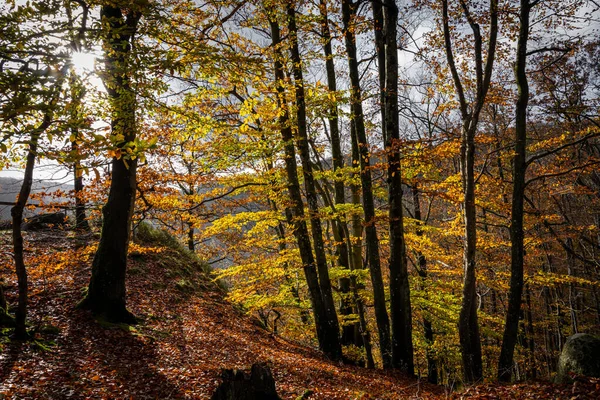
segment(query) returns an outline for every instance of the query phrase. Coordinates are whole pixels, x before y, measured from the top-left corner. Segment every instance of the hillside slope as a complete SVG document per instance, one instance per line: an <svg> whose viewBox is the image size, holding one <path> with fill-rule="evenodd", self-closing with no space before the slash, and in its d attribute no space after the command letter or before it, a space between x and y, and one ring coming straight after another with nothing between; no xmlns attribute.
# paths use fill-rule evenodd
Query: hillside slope
<svg viewBox="0 0 600 400"><path fill-rule="evenodd" d="M398 374L341 365L324 359L318 352L271 335L223 300L223 293L211 280L200 264L184 252L155 243L133 244L131 249L128 288L130 310L142 318L141 323L133 328L95 321L88 313L75 309L89 278L91 260L95 247L92 240L76 241L60 231L27 233L29 274L31 279L30 320L37 340L32 343L15 343L2 336L0 363L0 397L44 399L125 399L168 399L172 398L207 399L218 385L222 368L247 368L255 362L267 362L271 365L279 394L286 399L294 399L309 389L315 393L309 399L358 399L447 398L443 388L430 385ZM510 388L484 387L459 396L490 398L514 398ZM1 257L0 266L1 276L10 277L7 282L9 301L14 304L16 296L10 257ZM540 385L537 392L531 390L532 398L551 389L555 399L572 388ZM0 255L9 253L9 235L0 236Z"/></svg>

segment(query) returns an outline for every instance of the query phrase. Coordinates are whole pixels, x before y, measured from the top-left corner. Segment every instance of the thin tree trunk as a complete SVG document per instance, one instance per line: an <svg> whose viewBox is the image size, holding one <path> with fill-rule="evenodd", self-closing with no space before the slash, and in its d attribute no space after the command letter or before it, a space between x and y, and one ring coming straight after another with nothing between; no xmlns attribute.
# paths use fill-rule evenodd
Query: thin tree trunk
<svg viewBox="0 0 600 400"><path fill-rule="evenodd" d="M33 173L37 151L38 144L41 133L49 126L51 121L47 113L39 129L31 135L26 161L26 164L23 181L17 199L16 204L11 208L12 224L12 233L15 268L18 284L18 304L15 316L15 337L18 339L26 339L28 336L25 323L26 322L28 295L28 280L26 268L24 261L24 250L21 226L23 219L23 212L31 192Z"/></svg>
<svg viewBox="0 0 600 400"><path fill-rule="evenodd" d="M195 250L195 244L194 235L195 231L194 227L192 223L188 223L187 242L188 250L192 252L196 251Z"/></svg>
<svg viewBox="0 0 600 400"><path fill-rule="evenodd" d="M355 16L356 5L349 0L342 0L342 13L345 41L348 58L351 89L351 109L355 127L355 131L359 148L363 204L367 250L367 258L373 289L375 308L375 314L378 328L381 356L384 368L392 368L390 325L386 305L384 287L380 264L379 243L377 235L369 156L370 157L366 136L362 106L361 94L355 38L351 24Z"/></svg>
<svg viewBox="0 0 600 400"><path fill-rule="evenodd" d="M339 343L339 331L332 328L327 319L327 314L323 300L308 230L305 219L304 209L297 172L296 156L293 141L293 134L289 122L289 113L285 102L284 73L281 52L279 48L281 42L279 25L276 20L270 18L270 24L273 47L275 51L274 64L277 89L277 103L280 110L279 123L284 147L286 171L288 179L288 191L292 201L291 214L286 214L288 221L294 228L294 234L297 241L310 296L320 350L334 359L341 357L341 347Z"/></svg>
<svg viewBox="0 0 600 400"><path fill-rule="evenodd" d="M380 109L382 125L382 133L384 140L384 144L388 139L386 129L385 130L386 112L385 102L386 96L386 66L385 43L386 40L384 34L384 17L382 3L380 0L371 1L373 13L373 25L377 60L379 84L379 93Z"/></svg>
<svg viewBox="0 0 600 400"><path fill-rule="evenodd" d="M527 329L529 340L528 339L529 359L529 363L531 375L531 379L536 379L537 375L537 368L535 360L535 332L533 324L533 315L531 301L531 292L528 284L525 288L525 298L527 306Z"/></svg>
<svg viewBox="0 0 600 400"><path fill-rule="evenodd" d="M336 101L332 101L328 111L328 122L330 134L333 169L335 178L334 183L334 199L336 205L345 204L345 190L343 180L339 179L338 174L345 164L341 147L338 119L338 109ZM337 89L336 77L329 25L328 13L326 0L320 0L319 7L321 19L321 31L324 42L323 46L328 87L329 92L335 96ZM339 220L332 221L334 238L336 242L336 249L338 264L341 268L348 269L349 265L348 255L350 250L343 239L344 234L342 224L346 223ZM342 318L353 313L350 298L350 279L346 277L339 279L340 294L342 299L340 307ZM358 324L345 322L342 326L341 342L346 345L350 344L361 345L356 343L354 332Z"/></svg>
<svg viewBox="0 0 600 400"><path fill-rule="evenodd" d="M291 45L292 72L294 76L297 124L297 134L296 143L302 164L302 168L311 229L320 287L325 309L326 322L330 335L331 345L330 357L341 360L342 352L339 337L339 325L332 290L327 263L317 196L310 158L309 143L307 128L304 83L302 71L302 62L300 56L297 34L296 15L295 9L288 3L286 7L288 19L288 31L290 35Z"/></svg>
<svg viewBox="0 0 600 400"><path fill-rule="evenodd" d="M363 228L361 222L360 216L356 213L352 216L351 227L352 231L351 236L351 246L350 265L355 269L364 269L362 254L362 232ZM356 299L357 307L359 307L360 327L358 334L362 339L366 351L368 368L374 368L374 363L371 351L371 338L370 334L364 313L364 307L362 300L358 294L358 290L364 289L364 285L358 283L354 275L351 282L354 287L353 292L358 300L359 299L362 306L362 311ZM360 162L359 148L355 132L355 124L352 119L350 122L352 154L352 164L357 166ZM352 203L356 205L360 204L360 189L359 185L351 184L350 187ZM354 176L359 175L354 172ZM361 317L360 313L364 314Z"/></svg>
<svg viewBox="0 0 600 400"><path fill-rule="evenodd" d="M434 384L438 384L438 370L436 358L432 348L434 341L434 335L431 321L425 316L423 316L424 335L427 348L426 349L426 356L428 368L428 382ZM427 267L427 259L421 252L417 252L418 270L417 270L424 287L424 295L427 300L429 294L427 288L427 280L428 276ZM414 207L414 218L418 221L422 221L422 217L420 205L420 196L417 184L412 186L412 192ZM423 232L419 224L416 231L417 236L422 236Z"/></svg>
<svg viewBox="0 0 600 400"><path fill-rule="evenodd" d="M388 163L389 234L390 252L389 264L390 278L390 307L392 342L392 366L410 374L414 374L413 346L412 341L412 324L410 292L405 250L402 199L403 195L402 186L399 144L398 87L398 66L397 33L398 9L394 0L386 0L384 10L385 56L385 125L386 151Z"/></svg>
<svg viewBox="0 0 600 400"><path fill-rule="evenodd" d="M8 314L8 306L4 292L3 284L4 282L0 280L0 327L14 327L15 323L14 318Z"/></svg>
<svg viewBox="0 0 600 400"><path fill-rule="evenodd" d="M71 100L73 103L71 114L71 150L75 157L73 164L75 208L75 230L88 231L90 230L89 224L86 218L85 207L83 176L83 169L81 166L79 147L80 136L79 127L82 122L81 112L83 99L85 95L85 89L73 70L70 77L71 93Z"/></svg>
<svg viewBox="0 0 600 400"><path fill-rule="evenodd" d="M358 293L358 284L355 276L352 272L356 270L353 257L348 257L351 276L349 279L349 290L352 294L352 298L355 304L356 312L359 316L359 320L358 324L359 332L358 338L355 338L354 343L358 343L357 346L364 345L366 356L366 364L367 368L374 368L374 364L371 347L370 335L366 321L366 318L364 308L364 303ZM329 194L317 181L315 181L317 188L322 194L322 196L327 206L331 207L335 215L337 212ZM342 224L338 218L336 221L343 230L342 234L345 235L338 240L345 240L346 244L345 248L351 248L351 234L346 224Z"/></svg>
<svg viewBox="0 0 600 400"><path fill-rule="evenodd" d="M90 310L95 314L115 322L135 323L135 317L126 308L126 289L125 285L128 247L136 193L136 159L126 159L124 150L119 156L113 157L111 183L108 200L103 209L103 223L100 242L92 264L92 273L87 295L79 306ZM137 131L136 120L136 96L133 90L129 76L131 44L141 14L135 10L130 10L125 14L122 8L106 5L101 8L101 18L107 29L103 37L106 70L103 79L109 97L112 110L111 133L114 137L123 137L122 141L117 143L117 151L121 150L123 146L135 139Z"/></svg>
<svg viewBox="0 0 600 400"><path fill-rule="evenodd" d="M73 165L74 177L75 212L76 228L78 230L89 232L90 228L86 215L86 210L85 212L86 205L84 197L83 171L79 161L75 161ZM78 152L78 146L76 142L72 142L72 148L74 152Z"/></svg>
<svg viewBox="0 0 600 400"><path fill-rule="evenodd" d="M283 267L285 275L284 276L285 279L290 288L290 291L297 305L300 310L300 318L303 324L308 324L309 320L309 316L306 310L300 307L302 302L297 288L293 283L292 279L288 273L288 264L284 263ZM277 223L279 224L275 227L279 241L278 247L281 253L282 252L286 251L285 236L285 229L283 223ZM278 212L277 204L272 200L268 200L272 210ZM291 215L291 210L286 209L284 214L287 216Z"/></svg>
<svg viewBox="0 0 600 400"><path fill-rule="evenodd" d="M515 67L515 73L518 90L518 97L516 106L515 129L515 154L513 158L513 188L510 233L511 243L511 274L508 306L501 350L498 365L498 380L506 382L510 381L512 373L514 350L517 340L523 288L524 239L523 224L523 209L525 185L526 159L527 121L526 117L529 95L529 90L526 70L527 45L529 29L530 0L521 0L519 37L517 47L517 59Z"/></svg>

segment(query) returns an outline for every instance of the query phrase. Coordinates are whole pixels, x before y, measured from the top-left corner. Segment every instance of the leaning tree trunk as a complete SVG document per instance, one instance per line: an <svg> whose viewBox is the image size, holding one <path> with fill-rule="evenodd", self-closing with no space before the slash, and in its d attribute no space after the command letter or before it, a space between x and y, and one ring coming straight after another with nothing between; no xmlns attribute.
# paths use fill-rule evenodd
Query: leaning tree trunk
<svg viewBox="0 0 600 400"><path fill-rule="evenodd" d="M330 356L336 359L340 359L342 355L341 345L339 339L339 325L332 290L327 263L317 196L314 178L311 165L307 127L304 85L301 60L298 43L295 11L292 5L287 3L288 26L291 42L290 48L295 89L297 125L297 138L296 143L302 164L303 177L314 249L321 292L325 309L325 322L328 326L331 351Z"/></svg>
<svg viewBox="0 0 600 400"><path fill-rule="evenodd" d="M344 26L345 43L348 57L351 92L351 108L360 155L360 164L366 239L367 251L367 259L373 288L375 312L379 336L380 350L384 368L390 368L392 364L391 349L390 326L386 305L384 287L381 269L379 251L379 243L377 235L371 173L370 171L369 150L366 137L362 104L356 45L352 22L355 17L356 5L350 0L342 0L342 15Z"/></svg>
<svg viewBox="0 0 600 400"><path fill-rule="evenodd" d="M33 173L37 151L38 144L41 133L50 125L51 121L50 115L47 114L39 129L31 135L26 161L24 176L20 191L18 195L16 203L11 209L12 223L12 234L14 254L15 266L18 284L18 304L15 316L15 337L19 339L24 339L28 337L25 324L27 311L28 289L28 280L26 268L24 261L24 250L21 226L23 219L23 212L29 197L32 185Z"/></svg>
<svg viewBox="0 0 600 400"><path fill-rule="evenodd" d="M394 0L387 0L384 4L385 70L385 116L384 127L386 142L385 143L388 165L389 232L390 254L389 262L390 280L390 305L392 344L392 366L410 374L414 374L414 366L412 336L412 324L410 292L405 250L402 199L403 195L402 188L399 146L398 89L398 53L396 40L397 34L398 9Z"/></svg>
<svg viewBox="0 0 600 400"><path fill-rule="evenodd" d="M513 188L510 233L511 247L511 274L508 306L501 350L498 366L498 381L510 382L512 376L514 351L517 340L522 298L524 274L524 245L523 212L525 185L525 176L527 167L526 160L526 144L527 136L526 117L529 95L529 90L526 70L527 45L529 29L530 0L521 0L520 19L520 28L517 46L517 59L515 67L515 74L518 90L518 97L516 105L515 128L515 154L513 158Z"/></svg>
<svg viewBox="0 0 600 400"><path fill-rule="evenodd" d="M106 29L103 38L106 70L103 78L112 110L111 133L117 143L116 155L112 160L112 174L108 201L103 208L103 223L100 242L92 264L92 272L87 295L80 304L81 308L90 309L95 315L101 315L110 321L131 323L135 322L135 317L126 308L126 288L125 284L128 246L130 237L131 223L136 193L136 159L125 159L124 146L136 138L136 96L131 85L130 73L131 43L141 14L134 10L129 10L125 15L122 8L106 5L101 8L101 19Z"/></svg>
<svg viewBox="0 0 600 400"><path fill-rule="evenodd" d="M274 65L278 107L281 111L279 118L280 129L284 146L286 171L288 180L288 191L292 204L290 208L291 214L286 213L287 222L293 226L294 234L296 238L311 301L317 336L321 351L333 358L339 358L341 351L339 344L339 332L327 323L327 316L323 300L308 230L305 219L304 209L297 172L296 156L293 141L293 135L290 124L288 110L285 102L284 73L280 48L280 29L277 21L270 16L269 20L274 51Z"/></svg>
<svg viewBox="0 0 600 400"><path fill-rule="evenodd" d="M334 100L329 107L327 116L330 136L333 168L335 178L334 183L334 200L336 205L345 204L345 186L338 174L344 166L344 158L341 148L338 118L338 109L336 100ZM321 19L321 31L324 42L323 47L329 92L335 96L337 86L331 35L329 25L329 20L326 0L320 0L319 7ZM350 260L349 255L350 250L344 239L344 232L347 228L347 223L339 218L332 222L334 236L336 243L336 249L338 264L341 268L348 269ZM350 299L351 283L348 277L339 278L339 285L341 298L340 313L343 317L353 314L353 308ZM357 323L344 322L342 328L341 342L345 345L354 344L360 347L361 343L354 334L359 328Z"/></svg>

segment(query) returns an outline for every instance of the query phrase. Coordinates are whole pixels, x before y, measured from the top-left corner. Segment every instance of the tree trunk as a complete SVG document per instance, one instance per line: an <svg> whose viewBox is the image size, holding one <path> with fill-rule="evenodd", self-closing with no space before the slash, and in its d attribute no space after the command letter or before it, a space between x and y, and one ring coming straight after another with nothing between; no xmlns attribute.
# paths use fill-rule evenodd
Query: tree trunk
<svg viewBox="0 0 600 400"><path fill-rule="evenodd" d="M428 382L434 384L438 384L438 373L437 362L432 347L434 343L434 335L431 321L424 315L423 319L424 335L427 348L426 349L426 356L428 368ZM426 299L429 297L429 293L427 289L427 258L420 252L417 253L418 273L424 288L424 295ZM418 186L416 184L412 186L412 191L414 207L414 218L418 221L422 221L422 217L420 205L420 198ZM423 233L419 224L415 233L420 237Z"/></svg>
<svg viewBox="0 0 600 400"><path fill-rule="evenodd" d="M344 160L341 146L338 119L338 109L336 101L333 101L328 110L328 121L331 143L331 148L333 168L335 178L334 183L334 200L336 205L345 204L345 190L343 180L339 179L338 173L344 167ZM337 86L328 15L327 0L320 0L319 7L321 19L321 31L324 42L323 46L329 93L336 95ZM341 268L349 269L349 250L344 239L344 228L340 225L345 223L339 217L336 221L332 221L334 238L336 242L336 249L338 264ZM342 299L340 307L342 318L353 313L350 297L350 279L346 277L339 279L340 294ZM357 323L346 323L342 325L341 343L346 345L353 344L359 346L360 342L356 342L354 333L357 328Z"/></svg>
<svg viewBox="0 0 600 400"><path fill-rule="evenodd" d="M386 96L386 65L385 42L386 40L384 36L384 17L382 3L380 0L371 1L373 13L373 24L375 43L375 47L377 56L377 60L380 95L379 99L380 103L380 109L382 125L382 133L385 143L388 139L386 129L385 130L386 112L385 102Z"/></svg>
<svg viewBox="0 0 600 400"><path fill-rule="evenodd" d="M528 339L529 358L529 362L531 377L532 379L536 379L537 375L537 367L535 361L535 332L533 324L533 315L531 301L531 292L528 284L525 289L525 298L527 306L527 329L529 340Z"/></svg>
<svg viewBox="0 0 600 400"><path fill-rule="evenodd" d="M75 218L76 222L75 229L83 231L89 231L90 229L86 216L85 206L85 201L83 192L84 188L83 179L83 171L78 160L73 163L74 179L75 210ZM72 142L72 148L74 152L78 152L78 147L77 142Z"/></svg>
<svg viewBox="0 0 600 400"><path fill-rule="evenodd" d="M529 94L528 82L526 73L527 41L528 41L530 4L529 0L522 0L520 12L520 28L517 49L517 59L515 67L515 73L518 90L518 97L516 105L515 130L515 154L513 158L513 188L510 233L511 245L511 274L508 306L501 350L498 366L498 381L510 382L512 372L514 351L517 339L523 288L524 239L523 224L523 209L525 185L526 163L526 146L527 134L526 117Z"/></svg>
<svg viewBox="0 0 600 400"><path fill-rule="evenodd" d="M12 233L15 267L18 284L18 304L15 316L15 337L18 339L25 339L29 336L26 331L26 322L28 295L28 280L26 268L24 261L24 250L21 226L23 219L23 212L29 197L32 185L33 173L37 151L38 144L41 133L50 125L51 121L50 115L47 114L39 129L31 135L26 161L23 181L17 199L16 204L11 208L12 224Z"/></svg>
<svg viewBox="0 0 600 400"><path fill-rule="evenodd" d="M187 242L188 249L192 252L196 251L195 250L194 231L194 227L192 223L188 223Z"/></svg>
<svg viewBox="0 0 600 400"><path fill-rule="evenodd" d="M330 357L340 359L342 355L341 346L339 339L339 324L331 287L325 249L317 195L310 157L309 142L307 128L305 98L302 68L297 36L296 13L292 5L287 3L288 26L291 42L292 71L294 76L297 124L297 134L296 143L302 164L302 168L311 229L320 287L325 309L325 315L331 342Z"/></svg>
<svg viewBox="0 0 600 400"><path fill-rule="evenodd" d="M130 323L135 322L135 317L126 308L126 288L125 284L128 247L136 193L136 159L126 159L124 146L136 138L136 96L131 86L130 73L131 42L141 15L134 10L129 10L125 16L121 8L110 6L103 6L101 10L101 18L106 29L103 38L106 70L103 78L112 110L111 136L124 139L117 141L117 156L113 157L111 183L108 200L103 209L103 223L100 242L92 264L92 273L87 295L79 306L90 310L97 315L101 315L110 321Z"/></svg>
<svg viewBox="0 0 600 400"><path fill-rule="evenodd" d="M296 156L293 141L293 134L289 122L289 114L285 102L284 73L281 52L279 48L281 42L279 25L276 20L269 18L273 46L275 50L274 65L277 90L277 103L280 110L279 123L284 147L286 171L288 179L288 190L292 203L291 214L287 214L288 221L294 228L294 234L297 241L310 296L319 346L324 353L335 359L341 357L341 347L339 343L339 330L333 330L327 319L327 315L323 300L308 230L305 220L304 209L297 172Z"/></svg>
<svg viewBox="0 0 600 400"><path fill-rule="evenodd" d="M480 26L472 17L465 2L461 2L464 16L472 30L475 60L476 90L473 102L468 101L454 58L449 18L448 1L442 0L442 19L446 57L459 103L462 123L460 159L462 187L464 199L462 204L465 224L464 249L464 275L461 308L458 325L464 377L464 381L468 384L481 381L483 377L482 356L477 314L476 273L476 214L474 169L475 151L475 138L479 117L489 89L495 55L498 26L498 0L490 0L490 23L487 58L484 64L483 57L483 40Z"/></svg>
<svg viewBox="0 0 600 400"><path fill-rule="evenodd" d="M70 77L71 93L71 100L73 103L70 116L71 120L71 149L75 158L73 162L75 209L75 229L82 231L89 231L90 229L86 216L85 209L85 201L83 191L84 187L83 180L83 170L81 166L79 147L80 136L79 127L82 122L81 112L83 99L85 95L85 88L73 70Z"/></svg>
<svg viewBox="0 0 600 400"><path fill-rule="evenodd" d="M345 41L348 58L351 89L351 106L352 116L354 120L356 137L359 148L363 204L365 219L365 227L367 251L367 259L373 288L376 318L379 336L380 350L384 368L392 368L390 325L386 307L384 287L380 264L379 249L379 243L377 235L371 173L370 171L369 150L365 130L361 96L360 82L355 38L351 24L355 16L356 5L349 0L342 0L342 12Z"/></svg>
<svg viewBox="0 0 600 400"><path fill-rule="evenodd" d="M389 234L390 252L389 264L390 278L390 306L392 342L392 366L410 374L414 373L412 334L412 323L409 280L406 262L402 201L403 196L399 147L398 86L397 32L398 10L394 0L387 0L384 4L385 68L385 135L386 141L385 145L388 163Z"/></svg>
<svg viewBox="0 0 600 400"><path fill-rule="evenodd" d="M479 381L483 378L481 345L479 331L477 313L476 278L476 261L475 257L476 247L476 221L474 169L474 140L475 132L466 123L463 129L463 138L461 146L461 174L463 179L465 236L464 241L464 276L461 307L458 326L462 356L465 382L470 383Z"/></svg>
<svg viewBox="0 0 600 400"><path fill-rule="evenodd" d="M15 327L15 321L13 317L8 314L8 306L5 297L3 283L5 282L0 281L0 327Z"/></svg>

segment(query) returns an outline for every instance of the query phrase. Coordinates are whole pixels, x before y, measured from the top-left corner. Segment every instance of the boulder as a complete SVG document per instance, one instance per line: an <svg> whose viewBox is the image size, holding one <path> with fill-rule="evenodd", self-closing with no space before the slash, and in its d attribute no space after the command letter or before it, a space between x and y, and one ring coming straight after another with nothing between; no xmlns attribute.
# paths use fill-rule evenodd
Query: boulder
<svg viewBox="0 0 600 400"><path fill-rule="evenodd" d="M223 382L219 386L212 395L211 400L280 400L280 397L276 394L275 382L270 370L266 364L253 364L249 374L239 370L223 370L222 375Z"/></svg>
<svg viewBox="0 0 600 400"><path fill-rule="evenodd" d="M559 359L557 375L556 379L557 383L568 383L571 379L569 373L591 377L600 378L600 338L584 333L579 333L569 337L563 349Z"/></svg>

